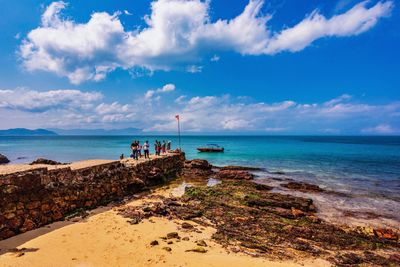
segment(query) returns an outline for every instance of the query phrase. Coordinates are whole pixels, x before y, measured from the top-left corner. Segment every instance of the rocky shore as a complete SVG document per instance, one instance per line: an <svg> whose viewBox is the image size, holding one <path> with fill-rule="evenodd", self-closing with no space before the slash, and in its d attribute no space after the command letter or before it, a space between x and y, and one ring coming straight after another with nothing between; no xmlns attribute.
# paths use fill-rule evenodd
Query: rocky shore
<svg viewBox="0 0 400 267"><path fill-rule="evenodd" d="M239 166L216 167L201 159L183 161L181 157L181 165L171 162L167 170L180 166L177 178L160 187L147 187L150 190L120 191L124 193L112 199L106 210L90 211L91 207L86 207L64 218L63 226L48 225L49 230L55 227L59 230L27 239L35 231L44 232L42 228L0 241L0 265L11 266L28 264L32 266L51 266L55 261L62 262L61 266L93 265L98 266L132 266L132 258L137 266L219 266L228 265L232 267L243 266L400 266L399 233L393 229L379 228L354 227L339 225L321 219L317 208L312 198L299 196L290 192L329 194L335 194L316 185L292 180L281 180L280 185L288 190L284 192L277 191L274 184L261 184L254 180L258 168ZM150 172L140 178L145 181L150 177L158 177L158 172L146 167ZM161 169L164 165L158 162L157 166ZM55 255L51 259L44 255ZM210 179L218 182L210 184ZM111 176L105 176L106 180Z"/></svg>
<svg viewBox="0 0 400 267"><path fill-rule="evenodd" d="M184 175L189 176L191 172L196 175L213 176L223 181L213 187L201 186L187 187L183 196L179 198L173 197L161 197L138 206L119 209L119 214L129 219L132 224L136 224L154 217L164 217L170 220L183 220L189 230L192 223L217 229L211 238L229 251L236 253L240 252L257 257L265 257L272 260L283 260L305 258L321 258L328 261L337 266L398 266L400 262L400 251L399 236L397 232L391 229L356 228L339 226L320 219L312 199L272 192L273 187L263 184L259 184L249 181L254 177L246 167L232 166L213 169L208 162L201 160L192 160L185 163ZM304 192L324 192L317 185L295 182L290 182L283 185L289 189ZM199 248L197 252L205 253L204 249Z"/></svg>

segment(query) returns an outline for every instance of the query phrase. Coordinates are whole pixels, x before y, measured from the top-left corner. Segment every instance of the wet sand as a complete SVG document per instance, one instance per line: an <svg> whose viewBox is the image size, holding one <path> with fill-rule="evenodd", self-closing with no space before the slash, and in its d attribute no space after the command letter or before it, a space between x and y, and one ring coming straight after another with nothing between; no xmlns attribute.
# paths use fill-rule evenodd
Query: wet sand
<svg viewBox="0 0 400 267"><path fill-rule="evenodd" d="M181 229L179 221L170 221L165 218L153 218L134 225L130 224L128 220L117 214L119 206L94 209L86 219L73 219L69 221L59 222L4 240L0 242L0 266L38 266L42 267L53 266L228 266L232 267L255 266L330 266L329 262L322 260L309 259L298 261L270 261L262 258L258 258L242 253L231 253L210 239L214 229L197 226L201 233ZM168 196L172 192L179 194L176 186L183 181L178 181L171 185L155 190L152 194ZM173 245L160 238L171 232L177 232L181 238L188 237L188 241L172 239ZM197 247L196 241L203 240L207 243L206 253L186 252ZM130 201L126 205L141 205L142 199ZM153 240L157 240L160 245L153 246L149 245ZM171 247L171 252L166 251L163 247Z"/></svg>

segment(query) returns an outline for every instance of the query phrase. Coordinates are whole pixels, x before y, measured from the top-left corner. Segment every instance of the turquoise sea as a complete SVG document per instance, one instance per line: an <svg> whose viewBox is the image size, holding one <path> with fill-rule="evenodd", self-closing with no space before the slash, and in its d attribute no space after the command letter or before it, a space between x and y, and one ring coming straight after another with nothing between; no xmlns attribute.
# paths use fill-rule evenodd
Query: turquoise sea
<svg viewBox="0 0 400 267"><path fill-rule="evenodd" d="M399 227L400 217L400 137L380 137L306 136L183 136L180 141L188 159L203 158L216 165L241 165L263 167L265 171L257 173L257 179L266 181L270 178L300 180L317 184L324 188L352 195L351 199L337 196L315 196L318 205L322 207L328 217L334 219L346 211L360 212L362 219L369 217L362 213L373 213L381 215L389 225ZM14 163L21 163L30 162L39 157L43 157L59 161L66 162L88 159L117 159L121 153L129 156L129 146L133 139L143 142L148 139L152 145L155 140L171 140L174 148L178 145L178 140L176 136L56 136L52 137L0 137L0 153L5 155ZM225 153L198 153L195 148L210 143L217 143L225 148Z"/></svg>

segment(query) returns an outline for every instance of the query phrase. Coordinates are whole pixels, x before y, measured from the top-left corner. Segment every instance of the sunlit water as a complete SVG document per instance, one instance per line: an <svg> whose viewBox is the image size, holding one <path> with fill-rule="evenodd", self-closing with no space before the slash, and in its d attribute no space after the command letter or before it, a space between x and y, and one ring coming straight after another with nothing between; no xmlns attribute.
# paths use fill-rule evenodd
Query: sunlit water
<svg viewBox="0 0 400 267"><path fill-rule="evenodd" d="M397 227L400 220L400 137L330 137L310 136L306 137L286 136L184 136L181 140L182 148L186 153L186 158L205 158L215 165L240 165L262 167L266 170L258 173L257 181L272 183L269 178L294 179L317 184L326 189L351 194L352 198L346 198L330 195L311 195L321 208L323 216L332 220L339 219L342 211L371 212L385 216L378 221ZM19 163L30 162L39 157L43 157L64 162L96 158L109 159L117 159L122 153L129 156L129 146L133 139L149 140L152 145L155 140L171 140L174 148L178 143L178 138L171 136L121 136L106 136L102 137L94 136L57 136L55 137L0 137L0 153L7 155L13 163ZM196 148L209 143L217 143L225 148L225 153L198 153ZM279 187L279 181L273 182ZM277 175L276 171L285 172Z"/></svg>

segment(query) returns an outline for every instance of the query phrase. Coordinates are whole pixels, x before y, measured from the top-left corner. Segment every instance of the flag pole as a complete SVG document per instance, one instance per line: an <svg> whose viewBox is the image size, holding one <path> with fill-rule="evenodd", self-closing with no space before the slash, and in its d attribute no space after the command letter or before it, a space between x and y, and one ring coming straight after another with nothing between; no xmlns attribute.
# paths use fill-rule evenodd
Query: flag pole
<svg viewBox="0 0 400 267"><path fill-rule="evenodd" d="M182 151L181 148L181 142L180 127L180 116L178 115L176 115L176 117L178 121L178 134L179 146L179 150Z"/></svg>

